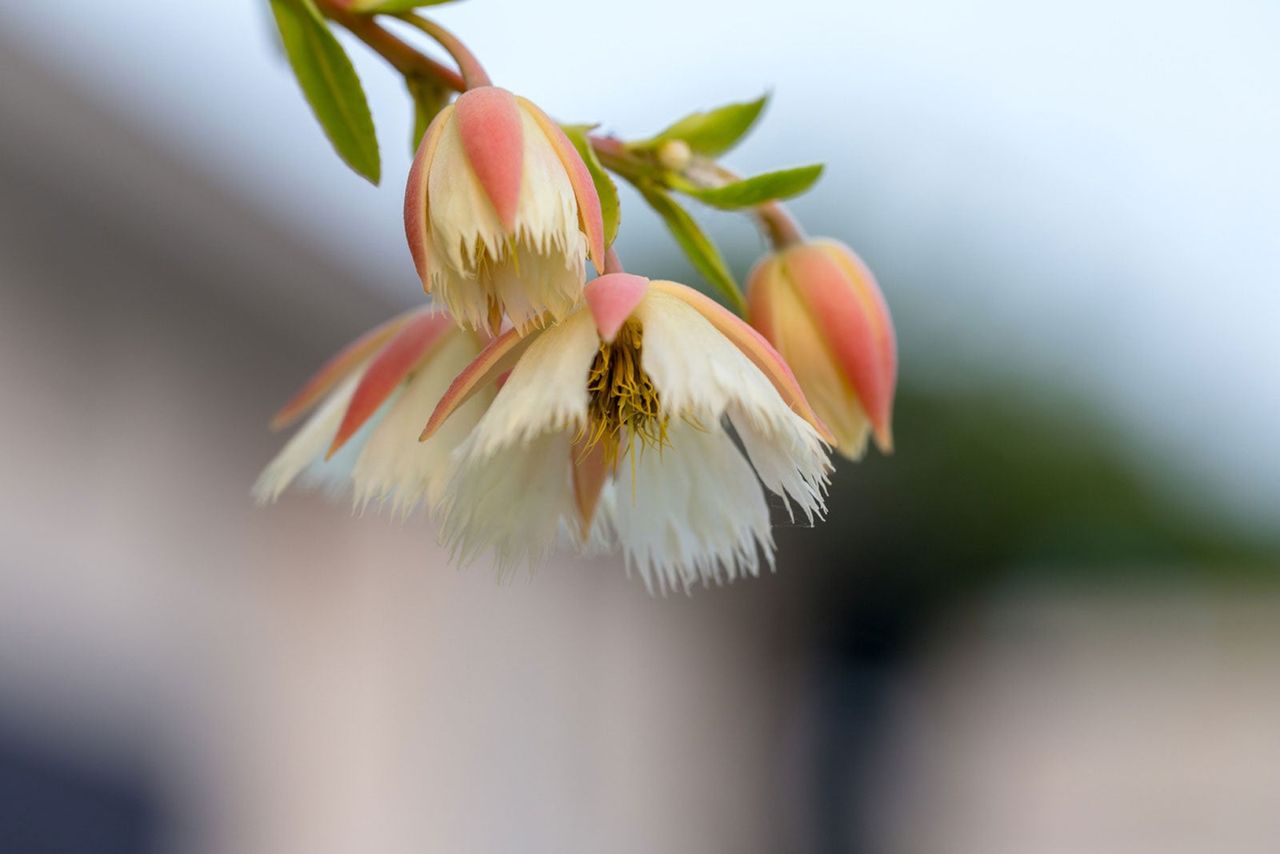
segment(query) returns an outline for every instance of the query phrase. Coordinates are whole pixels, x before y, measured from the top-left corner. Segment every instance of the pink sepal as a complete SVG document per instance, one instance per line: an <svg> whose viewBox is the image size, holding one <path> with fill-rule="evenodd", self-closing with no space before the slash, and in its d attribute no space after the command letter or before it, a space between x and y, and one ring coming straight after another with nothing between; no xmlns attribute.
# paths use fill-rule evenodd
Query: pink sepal
<svg viewBox="0 0 1280 854"><path fill-rule="evenodd" d="M643 298L648 289L649 280L641 276L625 273L611 273L597 277L585 286L584 295L602 340L611 343L624 323Z"/></svg>
<svg viewBox="0 0 1280 854"><path fill-rule="evenodd" d="M445 332L454 328L452 321L446 314L430 312L420 314L403 327L372 361L358 384L339 428L326 454L326 459L331 458L366 422L395 390L411 371L419 365L430 349Z"/></svg>
<svg viewBox="0 0 1280 854"><path fill-rule="evenodd" d="M522 179L524 142L520 112L514 96L506 90L491 85L464 92L456 101L456 114L461 142L468 161L491 202L500 222L509 233L514 234Z"/></svg>
<svg viewBox="0 0 1280 854"><path fill-rule="evenodd" d="M412 318L425 309L413 309L389 320L362 335L328 360L273 417L270 423L271 430L280 430L289 425L314 405L361 364L384 346L387 341Z"/></svg>
<svg viewBox="0 0 1280 854"><path fill-rule="evenodd" d="M527 347L540 333L534 332L521 337L518 330L510 329L490 341L471 363L458 374L437 404L418 440L424 441L430 438L456 410L464 404L479 390L511 370Z"/></svg>
<svg viewBox="0 0 1280 854"><path fill-rule="evenodd" d="M426 130L413 160L407 181L404 205L404 225L409 248L425 292L430 292L430 277L429 260L431 239L429 212L428 188L430 167L447 122L454 110L454 105L447 105L436 116Z"/></svg>
<svg viewBox="0 0 1280 854"><path fill-rule="evenodd" d="M570 451L575 505L578 515L581 541L585 543L589 538L592 525L601 494L610 474L604 446L598 443L586 450L579 442L574 444Z"/></svg>

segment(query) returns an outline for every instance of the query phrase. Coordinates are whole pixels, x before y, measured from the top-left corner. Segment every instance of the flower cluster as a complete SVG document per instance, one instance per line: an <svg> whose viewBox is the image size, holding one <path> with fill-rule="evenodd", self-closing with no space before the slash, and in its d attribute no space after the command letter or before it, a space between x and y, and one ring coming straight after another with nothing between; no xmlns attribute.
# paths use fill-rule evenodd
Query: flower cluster
<svg viewBox="0 0 1280 854"><path fill-rule="evenodd" d="M321 98L351 96L341 88L316 94L289 37L331 38L323 15L345 26L407 74L423 126L405 191L404 225L412 259L432 303L394 318L356 340L326 364L278 414L272 426L283 427L314 410L260 477L254 491L261 502L273 501L298 478L352 493L357 507L384 506L401 516L424 506L439 522L441 539L460 563L490 553L500 572L538 563L559 546L584 552L618 551L652 590L683 589L751 574L774 562L770 501L810 523L824 515L830 448L857 458L871 435L882 450L890 449L896 354L892 323L875 279L853 252L836 241L806 239L777 199L807 189L821 167L803 167L740 180L715 159L753 125L763 101L692 114L649 140L626 142L555 122L534 104L490 83L479 64L455 36L413 13L398 14L448 50L459 70L438 65L393 36L356 2L274 3L285 46L322 124ZM610 246L617 231L618 200L609 172L635 184L725 303L687 286L625 273ZM754 268L744 297L715 248L671 193L752 214L775 247ZM338 151L363 174L357 153Z"/></svg>

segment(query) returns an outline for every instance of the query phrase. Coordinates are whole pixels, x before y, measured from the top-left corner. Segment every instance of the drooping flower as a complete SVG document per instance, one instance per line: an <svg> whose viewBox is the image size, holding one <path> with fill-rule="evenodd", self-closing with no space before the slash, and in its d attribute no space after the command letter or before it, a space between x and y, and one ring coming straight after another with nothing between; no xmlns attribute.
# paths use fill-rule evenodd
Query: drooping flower
<svg viewBox="0 0 1280 854"><path fill-rule="evenodd" d="M821 239L801 242L765 256L753 269L748 282L749 321L773 344L791 366L815 410L836 437L836 449L847 458L859 458L864 451L869 433L874 435L877 446L886 453L892 449L891 415L897 374L896 335L885 300L872 273L853 251L835 240Z"/></svg>
<svg viewBox="0 0 1280 854"><path fill-rule="evenodd" d="M586 286L586 304L559 324L521 337L514 330L494 340L452 384L422 433L433 439L471 399L505 376L501 389L457 453L457 464L442 500L442 537L462 561L491 548L501 569L546 557L565 527L579 535L612 537L649 586L663 590L758 573L761 553L772 566L773 545L765 487L810 520L823 513L828 460L823 429L785 363L760 335L718 304L684 285L611 272Z"/></svg>
<svg viewBox="0 0 1280 854"><path fill-rule="evenodd" d="M498 331L504 311L519 330L538 324L546 314L555 319L566 317L581 298L587 258L601 267L605 250L600 202L586 166L561 129L534 104L497 87L485 86L467 91L438 114L423 137L410 173L405 198L405 225L409 246L425 290L435 296L463 326Z"/></svg>
<svg viewBox="0 0 1280 854"><path fill-rule="evenodd" d="M405 312L364 335L331 359L273 419L273 429L283 428L314 406L319 406L263 471L253 489L259 503L273 502L298 476L343 492L349 486L357 507L388 504L395 513L407 514L420 505L435 506L450 474L450 456L479 418L493 393L491 389L469 401L455 421L427 442L418 442L421 426L455 377L482 349L488 337L458 328L446 314L428 308Z"/></svg>

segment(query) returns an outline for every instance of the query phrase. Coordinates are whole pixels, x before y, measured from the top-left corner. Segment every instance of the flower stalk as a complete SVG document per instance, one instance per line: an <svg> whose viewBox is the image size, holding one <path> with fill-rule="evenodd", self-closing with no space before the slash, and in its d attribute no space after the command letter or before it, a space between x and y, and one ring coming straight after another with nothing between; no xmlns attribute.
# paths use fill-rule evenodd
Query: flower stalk
<svg viewBox="0 0 1280 854"><path fill-rule="evenodd" d="M431 20L412 13L407 13L397 17L426 34L438 43L457 63L464 84L463 88L467 90L492 85L491 79L473 52L457 37L450 31Z"/></svg>

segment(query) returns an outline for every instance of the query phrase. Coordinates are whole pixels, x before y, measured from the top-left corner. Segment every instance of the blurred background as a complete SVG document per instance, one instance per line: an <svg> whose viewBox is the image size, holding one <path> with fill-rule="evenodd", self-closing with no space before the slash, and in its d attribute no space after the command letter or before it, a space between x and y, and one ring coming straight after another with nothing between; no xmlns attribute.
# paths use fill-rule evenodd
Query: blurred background
<svg viewBox="0 0 1280 854"><path fill-rule="evenodd" d="M650 598L616 560L562 561L501 587L484 567L447 568L426 520L395 523L300 493L258 510L248 488L280 442L266 419L323 358L370 325L421 297L398 223L411 116L398 78L356 49L380 131L386 180L371 189L332 155L275 46L266 3L11 3L0 20L0 476L0 850L7 852L818 852L985 853L1274 851L1280 843L1280 335L1280 6L1266 0L1044 4L980 1L599 4L473 0L437 12L477 50L494 76L567 121L598 121L623 136L643 136L686 112L773 91L764 123L731 160L742 171L824 160L824 181L795 207L811 231L849 241L878 273L898 325L902 367L895 454L838 469L826 525L781 528L778 573L685 597ZM635 270L697 282L654 217L628 193L620 249ZM742 218L706 214L742 274L763 246Z"/></svg>

